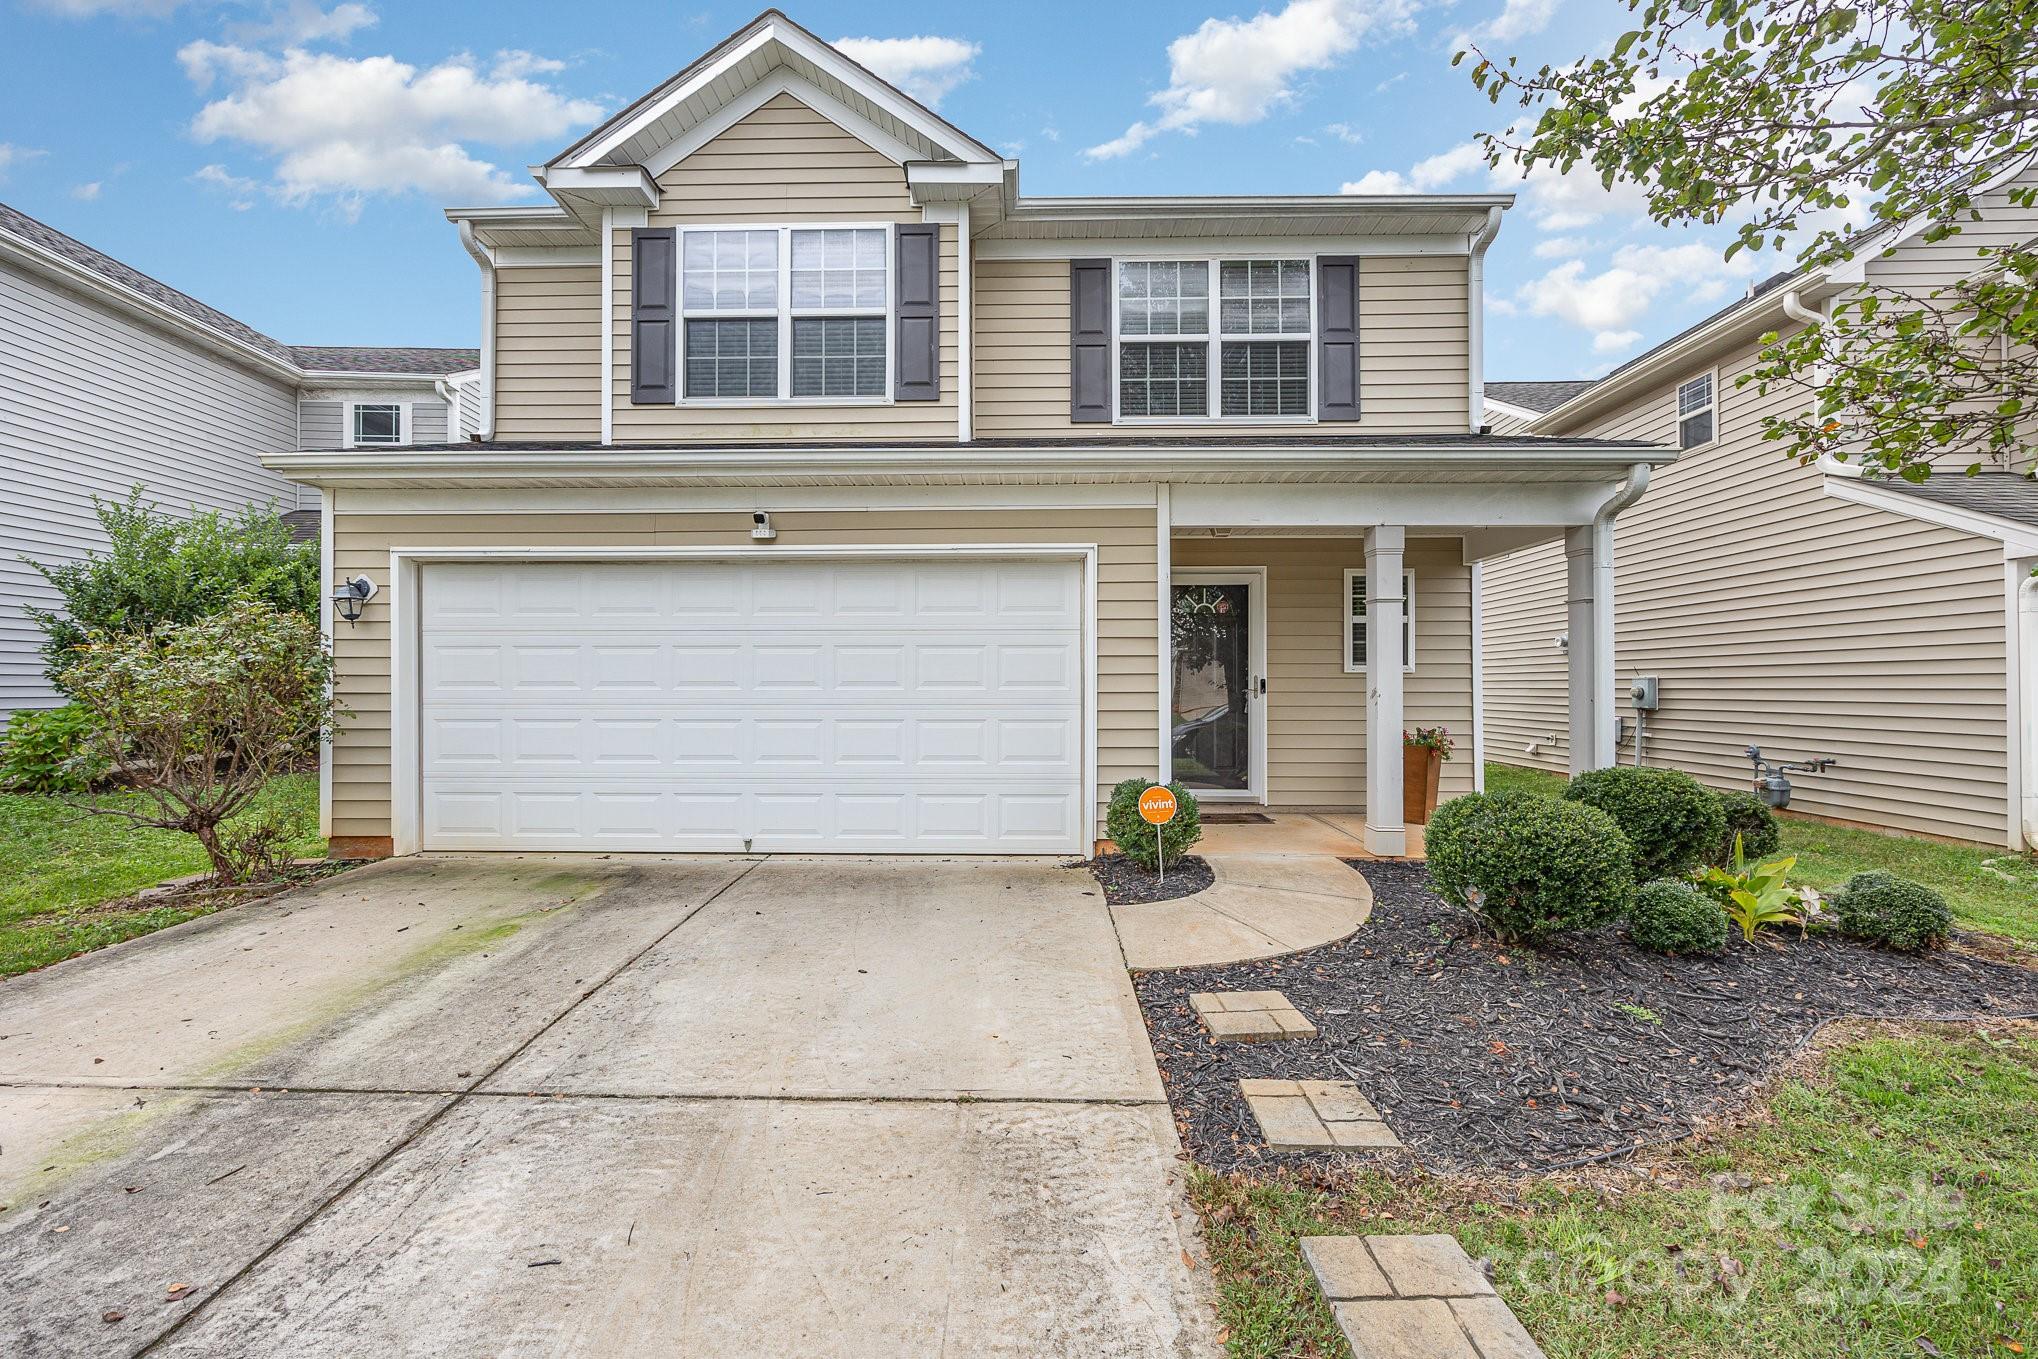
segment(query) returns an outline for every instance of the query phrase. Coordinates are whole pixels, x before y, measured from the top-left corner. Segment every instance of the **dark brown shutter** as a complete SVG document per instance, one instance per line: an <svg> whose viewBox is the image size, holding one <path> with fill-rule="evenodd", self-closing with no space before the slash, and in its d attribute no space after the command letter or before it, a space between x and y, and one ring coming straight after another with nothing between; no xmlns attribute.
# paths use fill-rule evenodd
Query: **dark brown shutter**
<svg viewBox="0 0 2038 1359"><path fill-rule="evenodd" d="M1360 418L1359 291L1359 256L1324 256L1318 260L1318 335L1320 379L1317 415L1320 421L1355 421Z"/></svg>
<svg viewBox="0 0 2038 1359"><path fill-rule="evenodd" d="M1073 259L1070 264L1070 317L1071 421L1075 423L1110 423L1112 416L1110 373L1111 271L1109 259Z"/></svg>
<svg viewBox="0 0 2038 1359"><path fill-rule="evenodd" d="M676 400L676 322L677 252L674 228L632 230L632 314L631 319L632 401L637 404L673 404Z"/></svg>
<svg viewBox="0 0 2038 1359"><path fill-rule="evenodd" d="M939 224L901 224L896 230L895 332L896 354L894 398L899 401L934 401L940 398L939 344L941 322L939 288Z"/></svg>

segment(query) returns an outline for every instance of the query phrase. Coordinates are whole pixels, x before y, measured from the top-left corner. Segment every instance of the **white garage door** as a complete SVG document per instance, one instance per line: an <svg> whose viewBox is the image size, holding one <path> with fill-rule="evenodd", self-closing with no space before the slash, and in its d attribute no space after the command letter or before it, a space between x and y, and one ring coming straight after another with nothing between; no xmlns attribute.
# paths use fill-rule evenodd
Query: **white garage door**
<svg viewBox="0 0 2038 1359"><path fill-rule="evenodd" d="M1062 853L1084 848L1081 572L1074 562L976 559L914 560L783 559L769 562L460 563L421 569L420 729L422 844L434 849L629 850Z"/></svg>

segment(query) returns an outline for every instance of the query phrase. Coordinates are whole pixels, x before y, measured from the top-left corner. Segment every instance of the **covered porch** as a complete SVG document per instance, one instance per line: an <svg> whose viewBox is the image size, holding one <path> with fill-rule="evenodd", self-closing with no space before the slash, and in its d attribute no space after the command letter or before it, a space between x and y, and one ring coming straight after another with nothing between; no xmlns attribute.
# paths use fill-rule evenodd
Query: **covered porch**
<svg viewBox="0 0 2038 1359"><path fill-rule="evenodd" d="M1210 852L1329 853L1352 858L1421 856L1421 818L1404 815L1403 732L1446 727L1455 747L1439 778L1440 803L1482 787L1481 561L1561 536L1567 550L1571 750L1579 770L1612 763L1617 732L1613 642L1613 517L1647 487L1648 466L1637 463L1615 480L1235 486L1185 483L1163 488L1162 774L1194 790L1210 819L1202 846Z"/></svg>

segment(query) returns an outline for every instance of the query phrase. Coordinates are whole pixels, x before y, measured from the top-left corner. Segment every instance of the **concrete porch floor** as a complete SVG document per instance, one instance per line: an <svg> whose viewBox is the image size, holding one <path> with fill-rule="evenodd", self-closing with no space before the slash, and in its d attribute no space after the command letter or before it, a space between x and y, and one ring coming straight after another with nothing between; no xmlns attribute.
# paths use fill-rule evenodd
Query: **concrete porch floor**
<svg viewBox="0 0 2038 1359"><path fill-rule="evenodd" d="M1329 854L1346 859L1373 860L1382 857L1366 851L1364 840L1364 813L1359 811L1275 811L1244 804L1204 803L1201 810L1205 819L1201 839L1193 852L1206 856L1216 854L1287 855ZM1411 825L1407 831L1408 860L1424 858L1423 827ZM1209 817L1252 812L1271 817L1267 823L1210 823Z"/></svg>

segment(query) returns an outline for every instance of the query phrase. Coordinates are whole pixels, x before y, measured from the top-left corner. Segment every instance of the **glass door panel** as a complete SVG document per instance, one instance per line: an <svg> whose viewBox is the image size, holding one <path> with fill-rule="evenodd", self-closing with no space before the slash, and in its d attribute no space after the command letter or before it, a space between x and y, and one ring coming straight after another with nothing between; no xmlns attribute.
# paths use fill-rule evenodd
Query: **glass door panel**
<svg viewBox="0 0 2038 1359"><path fill-rule="evenodd" d="M1252 756L1247 708L1250 695L1250 587L1244 583L1178 584L1172 585L1173 693L1171 745L1175 778L1192 789L1243 791L1251 787Z"/></svg>

